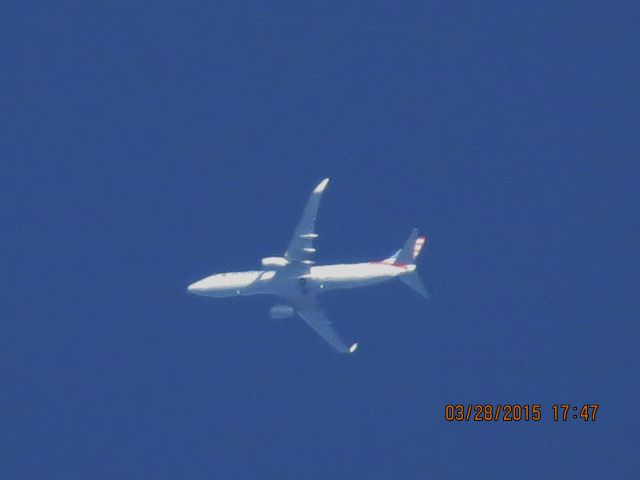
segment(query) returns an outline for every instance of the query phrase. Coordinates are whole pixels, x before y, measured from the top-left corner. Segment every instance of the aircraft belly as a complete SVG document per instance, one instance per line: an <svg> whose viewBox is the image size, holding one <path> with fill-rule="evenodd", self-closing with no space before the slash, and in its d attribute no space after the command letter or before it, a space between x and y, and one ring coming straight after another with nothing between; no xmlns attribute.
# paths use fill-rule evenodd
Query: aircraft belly
<svg viewBox="0 0 640 480"><path fill-rule="evenodd" d="M387 279L359 279L361 280L339 281L326 281L318 282L317 285L320 291L326 290L343 289L355 288L358 287L376 284L384 281Z"/></svg>
<svg viewBox="0 0 640 480"><path fill-rule="evenodd" d="M237 285L232 287L222 288L217 288L203 291L198 293L199 295L213 297L225 297L246 296L271 293L271 289L261 285L259 286L249 284L247 285Z"/></svg>
<svg viewBox="0 0 640 480"><path fill-rule="evenodd" d="M263 272L259 271L256 272L241 272L225 274L218 274L207 277L195 283L189 287L190 291L197 295L212 297L228 297L244 295L251 295L271 292L272 288L274 273L270 271Z"/></svg>
<svg viewBox="0 0 640 480"><path fill-rule="evenodd" d="M373 275L340 275L336 276L327 276L311 277L312 283L321 290L340 289L345 289L376 284L390 279L391 277L387 276Z"/></svg>

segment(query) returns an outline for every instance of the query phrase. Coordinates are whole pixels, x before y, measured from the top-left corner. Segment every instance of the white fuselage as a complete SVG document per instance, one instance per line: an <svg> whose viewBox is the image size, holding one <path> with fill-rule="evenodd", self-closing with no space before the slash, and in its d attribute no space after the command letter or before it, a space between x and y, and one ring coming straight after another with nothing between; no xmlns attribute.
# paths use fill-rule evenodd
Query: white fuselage
<svg viewBox="0 0 640 480"><path fill-rule="evenodd" d="M415 264L392 264L381 262L365 262L363 263L326 265L310 267L308 273L300 274L286 268L281 269L237 272L214 274L189 285L188 291L198 295L216 297L244 296L262 294L284 295L302 292L307 293L317 293L332 289L344 289L358 287L383 282L415 270Z"/></svg>

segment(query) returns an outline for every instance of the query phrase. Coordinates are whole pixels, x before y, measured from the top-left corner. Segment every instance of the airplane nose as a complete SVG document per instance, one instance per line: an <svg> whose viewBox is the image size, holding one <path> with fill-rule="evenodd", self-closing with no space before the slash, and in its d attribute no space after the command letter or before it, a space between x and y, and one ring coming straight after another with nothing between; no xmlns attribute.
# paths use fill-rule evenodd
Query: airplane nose
<svg viewBox="0 0 640 480"><path fill-rule="evenodd" d="M197 283L198 285L198 282L194 282L187 287L187 291L190 293L196 293L199 289Z"/></svg>

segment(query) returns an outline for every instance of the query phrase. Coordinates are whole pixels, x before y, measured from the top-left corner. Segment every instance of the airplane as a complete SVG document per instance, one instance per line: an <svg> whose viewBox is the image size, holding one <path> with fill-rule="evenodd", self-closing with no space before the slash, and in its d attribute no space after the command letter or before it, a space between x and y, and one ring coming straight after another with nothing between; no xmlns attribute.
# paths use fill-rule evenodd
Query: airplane
<svg viewBox="0 0 640 480"><path fill-rule="evenodd" d="M312 192L286 251L283 256L262 257L261 264L264 270L222 273L212 275L190 284L187 289L192 294L210 297L231 297L264 294L274 295L284 302L270 308L269 315L271 319L281 319L297 315L339 353L354 353L358 347L358 343L345 344L319 306L318 299L319 294L334 289L346 289L371 285L398 278L425 298L429 298L429 294L417 274L416 260L426 240L425 236L418 236L418 230L414 228L402 248L384 260L345 264L317 265L312 259L316 251L312 242L319 237L315 231L315 222L322 195L330 179L325 177Z"/></svg>

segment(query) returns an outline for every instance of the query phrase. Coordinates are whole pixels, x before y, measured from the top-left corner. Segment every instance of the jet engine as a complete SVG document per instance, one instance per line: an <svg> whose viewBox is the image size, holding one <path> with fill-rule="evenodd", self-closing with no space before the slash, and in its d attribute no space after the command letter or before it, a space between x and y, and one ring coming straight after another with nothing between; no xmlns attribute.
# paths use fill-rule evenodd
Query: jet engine
<svg viewBox="0 0 640 480"><path fill-rule="evenodd" d="M276 320L283 319L294 315L294 310L291 306L285 305L276 305L271 307L269 313L270 318Z"/></svg>
<svg viewBox="0 0 640 480"><path fill-rule="evenodd" d="M266 257L261 259L261 263L264 268L275 269L284 267L288 265L289 261L283 257Z"/></svg>

